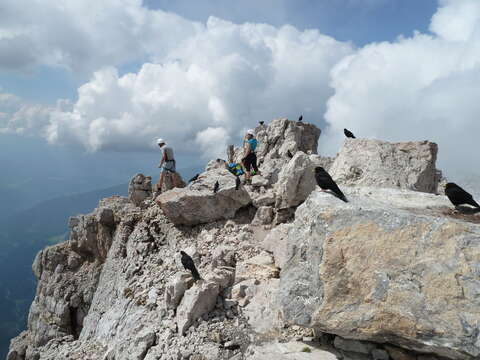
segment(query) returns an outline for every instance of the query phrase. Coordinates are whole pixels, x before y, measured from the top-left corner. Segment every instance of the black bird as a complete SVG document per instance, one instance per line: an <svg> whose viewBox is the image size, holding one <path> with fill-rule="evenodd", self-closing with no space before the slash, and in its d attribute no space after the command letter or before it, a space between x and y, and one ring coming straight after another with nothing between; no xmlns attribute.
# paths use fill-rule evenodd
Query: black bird
<svg viewBox="0 0 480 360"><path fill-rule="evenodd" d="M298 122L302 122L303 118L303 115L301 115L298 120Z"/></svg>
<svg viewBox="0 0 480 360"><path fill-rule="evenodd" d="M213 192L216 193L217 193L217 192L219 189L219 183L217 180L214 186Z"/></svg>
<svg viewBox="0 0 480 360"><path fill-rule="evenodd" d="M293 158L293 154L289 151L291 150L287 150L287 155L289 158Z"/></svg>
<svg viewBox="0 0 480 360"><path fill-rule="evenodd" d="M191 272L194 279L194 281L200 280L201 278L196 268L192 258L186 253L184 251L180 251L181 257L181 262L185 269L190 271Z"/></svg>
<svg viewBox="0 0 480 360"><path fill-rule="evenodd" d="M356 138L352 132L345 128L344 131L344 133L347 138L351 138L355 139Z"/></svg>
<svg viewBox="0 0 480 360"><path fill-rule="evenodd" d="M338 186L328 173L328 172L325 171L323 167L316 167L315 170L315 176L317 183L323 191L324 190L330 190L335 194L342 200L345 202L349 202L348 201L345 196L339 188Z"/></svg>
<svg viewBox="0 0 480 360"><path fill-rule="evenodd" d="M456 207L460 205L465 204L471 205L477 208L480 208L480 205L473 199L472 195L467 192L455 183L447 183L445 186L445 193L454 206Z"/></svg>
<svg viewBox="0 0 480 360"><path fill-rule="evenodd" d="M264 121L259 121L260 126L261 125L264 125Z"/></svg>
<svg viewBox="0 0 480 360"><path fill-rule="evenodd" d="M198 178L200 174L197 174L191 178L188 182L190 183L196 181Z"/></svg>
<svg viewBox="0 0 480 360"><path fill-rule="evenodd" d="M238 190L241 184L241 180L240 180L239 176L236 176L235 185L236 183L235 190Z"/></svg>

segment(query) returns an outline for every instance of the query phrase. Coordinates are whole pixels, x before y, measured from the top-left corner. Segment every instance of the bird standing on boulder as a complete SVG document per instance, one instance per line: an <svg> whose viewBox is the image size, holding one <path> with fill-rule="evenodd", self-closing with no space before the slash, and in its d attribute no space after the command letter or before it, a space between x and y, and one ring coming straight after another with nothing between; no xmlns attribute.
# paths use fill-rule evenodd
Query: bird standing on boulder
<svg viewBox="0 0 480 360"><path fill-rule="evenodd" d="M463 189L455 183L447 183L445 186L445 193L454 206L456 207L460 205L467 204L475 207L480 209L480 205L474 200L472 195Z"/></svg>
<svg viewBox="0 0 480 360"><path fill-rule="evenodd" d="M241 181L239 177L240 176L236 176L235 184L236 182L235 190L239 190L240 184L241 186Z"/></svg>
<svg viewBox="0 0 480 360"><path fill-rule="evenodd" d="M180 251L181 257L181 262L185 269L190 271L192 274L194 281L200 280L201 278L196 268L192 258L186 253L184 251Z"/></svg>
<svg viewBox="0 0 480 360"><path fill-rule="evenodd" d="M260 126L261 125L264 125L264 121L259 121Z"/></svg>
<svg viewBox="0 0 480 360"><path fill-rule="evenodd" d="M213 191L214 193L218 193L217 192L219 189L219 182L217 181L216 180Z"/></svg>
<svg viewBox="0 0 480 360"><path fill-rule="evenodd" d="M302 122L303 118L303 115L301 115L298 120L298 122Z"/></svg>
<svg viewBox="0 0 480 360"><path fill-rule="evenodd" d="M328 173L325 171L323 167L316 167L315 170L315 176L317 183L322 190L323 191L327 190L331 190L338 197L345 202L349 202L348 201L345 196L339 188L338 186Z"/></svg>
<svg viewBox="0 0 480 360"><path fill-rule="evenodd" d="M347 138L351 138L355 139L356 138L352 132L345 128L344 129L344 133Z"/></svg>

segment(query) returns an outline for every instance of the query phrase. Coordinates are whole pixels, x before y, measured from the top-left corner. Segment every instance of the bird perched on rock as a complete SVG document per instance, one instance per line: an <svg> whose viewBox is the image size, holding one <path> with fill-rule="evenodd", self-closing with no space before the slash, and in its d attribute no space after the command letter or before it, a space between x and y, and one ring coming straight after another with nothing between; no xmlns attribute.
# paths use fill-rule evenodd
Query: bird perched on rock
<svg viewBox="0 0 480 360"><path fill-rule="evenodd" d="M315 175L316 181L319 186L322 190L323 191L327 190L331 190L338 197L345 202L349 202L348 201L345 196L339 188L338 186L328 173L325 171L323 167L316 167L315 170Z"/></svg>
<svg viewBox="0 0 480 360"><path fill-rule="evenodd" d="M455 183L447 183L445 186L445 193L454 206L456 207L460 205L467 204L475 207L480 209L480 205L474 200L472 195L463 189Z"/></svg>
<svg viewBox="0 0 480 360"><path fill-rule="evenodd" d="M198 178L200 174L197 174L191 178L188 182L190 183L196 181Z"/></svg>
<svg viewBox="0 0 480 360"><path fill-rule="evenodd" d="M344 133L347 138L351 138L355 139L356 138L352 132L345 128L344 129Z"/></svg>
<svg viewBox="0 0 480 360"><path fill-rule="evenodd" d="M287 155L290 159L293 158L293 155L290 150L287 150Z"/></svg>
<svg viewBox="0 0 480 360"><path fill-rule="evenodd" d="M259 121L260 126L261 125L264 125L264 121Z"/></svg>
<svg viewBox="0 0 480 360"><path fill-rule="evenodd" d="M180 251L181 257L181 262L184 267L185 270L189 270L192 274L194 281L200 280L201 278L196 268L192 258L186 253L184 251Z"/></svg>
<svg viewBox="0 0 480 360"><path fill-rule="evenodd" d="M217 181L216 180L213 190L214 194L215 192L216 194L219 189L219 182Z"/></svg>
<svg viewBox="0 0 480 360"><path fill-rule="evenodd" d="M235 190L239 190L240 184L241 186L241 181L239 177L240 176L236 176L235 185L236 183L235 188Z"/></svg>
<svg viewBox="0 0 480 360"><path fill-rule="evenodd" d="M298 122L302 122L303 118L303 115L301 115L298 120Z"/></svg>

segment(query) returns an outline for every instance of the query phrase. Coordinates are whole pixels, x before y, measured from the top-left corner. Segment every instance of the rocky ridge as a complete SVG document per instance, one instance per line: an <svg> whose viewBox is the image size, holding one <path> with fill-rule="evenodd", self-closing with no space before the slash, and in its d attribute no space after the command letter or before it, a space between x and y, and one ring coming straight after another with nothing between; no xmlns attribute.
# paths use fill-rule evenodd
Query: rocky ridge
<svg viewBox="0 0 480 360"><path fill-rule="evenodd" d="M129 199L118 197L103 199L93 213L72 218L70 240L40 251L32 268L38 279L37 294L31 307L27 330L12 340L8 360L69 359L136 360L169 359L375 359L474 359L480 357L479 304L480 216L455 214L445 197L434 195L439 183L439 173L435 166L437 145L427 142L391 144L372 140L347 140L335 160L315 155L321 130L310 124L278 119L257 128L262 176L255 176L252 184L235 189L235 177L225 170L223 161L212 161L196 181L184 188L166 191L153 200L149 177L137 174L130 183ZM350 202L345 203L317 188L313 175L314 166L324 166L340 184ZM195 283L179 262L179 250L185 250L194 260L202 278ZM219 192L213 193L213 183L220 182ZM240 149L232 149L231 157L238 157Z"/></svg>

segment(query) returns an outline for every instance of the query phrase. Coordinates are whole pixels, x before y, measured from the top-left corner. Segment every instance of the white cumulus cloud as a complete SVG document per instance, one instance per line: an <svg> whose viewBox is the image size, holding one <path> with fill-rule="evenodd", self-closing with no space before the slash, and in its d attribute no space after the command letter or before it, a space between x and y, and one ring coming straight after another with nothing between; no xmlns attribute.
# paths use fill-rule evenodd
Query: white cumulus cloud
<svg viewBox="0 0 480 360"><path fill-rule="evenodd" d="M32 126L32 132L38 132L38 125L42 127L42 132L51 143L74 143L81 144L90 151L105 150L126 151L151 149L153 140L158 137L166 138L169 143L184 152L207 155L224 156L226 140L242 139L240 132L246 128L255 126L259 120L267 121L276 117L288 115L295 117L302 111L306 119L318 124L324 114L326 101L333 93L329 85L329 73L333 65L354 50L350 44L339 42L314 30L300 31L291 26L275 27L262 24L236 24L211 17L205 26L174 46L164 55L157 54L150 62L143 64L138 72L120 75L115 67L105 67L95 72L91 80L78 88L78 98L70 109L57 108L51 112L48 122L42 121L36 126ZM162 48L162 39L158 38L158 46ZM12 129L16 126L12 122L8 128ZM170 31L177 31L174 26Z"/></svg>
<svg viewBox="0 0 480 360"><path fill-rule="evenodd" d="M194 34L202 28L200 24L186 20L175 14L159 10L155 11L144 7L141 0L93 0L71 1L45 0L2 0L0 7L0 69L28 69L38 65L56 66L87 73L102 66L119 65L147 58L154 55L163 55L185 38Z"/></svg>
<svg viewBox="0 0 480 360"><path fill-rule="evenodd" d="M416 34L410 38L400 38L392 43L387 42L370 44L339 62L333 69L331 83L336 93L328 100L328 109L325 116L329 126L321 150L334 154L343 139L342 129L349 128L359 137L381 138L394 141L422 140L429 139L440 144L440 164L450 169L480 165L480 152L475 150L478 146L477 135L480 131L480 106L478 85L480 81L480 3L476 0L443 0L439 9L432 19L430 27L432 34Z"/></svg>

